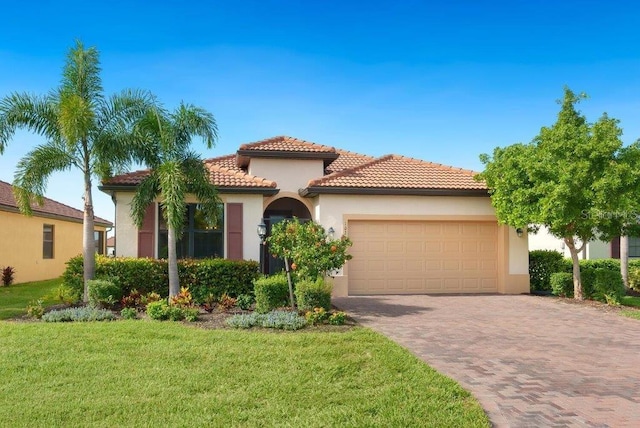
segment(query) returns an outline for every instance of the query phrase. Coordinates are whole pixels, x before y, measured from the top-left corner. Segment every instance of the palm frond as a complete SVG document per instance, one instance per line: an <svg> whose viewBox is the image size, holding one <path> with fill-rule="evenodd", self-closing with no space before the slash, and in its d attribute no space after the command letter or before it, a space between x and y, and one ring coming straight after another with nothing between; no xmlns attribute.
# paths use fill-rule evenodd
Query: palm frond
<svg viewBox="0 0 640 428"><path fill-rule="evenodd" d="M217 123L213 115L205 109L188 104L181 103L172 118L176 128L176 132L180 139L190 142L192 136L197 136L201 137L208 148L213 148L218 137Z"/></svg>
<svg viewBox="0 0 640 428"><path fill-rule="evenodd" d="M101 69L99 58L99 53L95 47L91 47L86 49L81 41L77 40L75 46L69 50L63 73L63 78L61 88L61 93L70 93L75 94L88 102L92 103L103 97L103 89L100 74Z"/></svg>
<svg viewBox="0 0 640 428"><path fill-rule="evenodd" d="M215 188L210 180L210 172L199 157L192 154L183 161L183 169L189 185L188 192L194 194L198 201L200 209L204 216L206 222L210 225L214 225L218 222L220 214L219 209L221 201Z"/></svg>
<svg viewBox="0 0 640 428"><path fill-rule="evenodd" d="M58 112L56 106L49 97L44 97L32 95L24 93L13 93L0 100L0 154L17 129L22 128L26 129L51 140L59 138L58 119Z"/></svg>
<svg viewBox="0 0 640 428"><path fill-rule="evenodd" d="M48 179L52 173L71 169L77 161L65 150L61 144L50 144L38 146L19 161L16 170L14 178L14 192L18 206L21 212L27 215L32 215L31 203L35 201L41 204L47 185Z"/></svg>
<svg viewBox="0 0 640 428"><path fill-rule="evenodd" d="M169 161L163 163L157 170L159 181L159 185L162 190L163 208L163 214L167 222L176 232L176 238L180 237L184 221L185 211L184 213L186 191L187 183L181 163L176 161Z"/></svg>
<svg viewBox="0 0 640 428"><path fill-rule="evenodd" d="M146 209L150 204L154 202L158 195L160 190L159 183L159 176L154 170L152 173L144 179L138 186L136 194L135 194L131 203L131 215L134 222L139 229L142 225Z"/></svg>

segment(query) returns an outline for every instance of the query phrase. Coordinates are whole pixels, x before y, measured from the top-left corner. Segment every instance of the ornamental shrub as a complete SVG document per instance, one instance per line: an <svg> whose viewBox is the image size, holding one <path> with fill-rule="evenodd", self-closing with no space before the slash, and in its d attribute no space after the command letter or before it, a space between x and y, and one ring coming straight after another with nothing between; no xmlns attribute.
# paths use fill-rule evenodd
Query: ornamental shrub
<svg viewBox="0 0 640 428"><path fill-rule="evenodd" d="M87 281L88 287L88 292L89 304L94 307L111 307L122 298L121 288L113 282L106 280L96 279Z"/></svg>
<svg viewBox="0 0 640 428"><path fill-rule="evenodd" d="M304 311L310 311L316 308L322 308L326 311L331 311L331 299L332 285L322 277L318 277L315 281L308 279L301 280L296 283L295 294L299 310Z"/></svg>
<svg viewBox="0 0 640 428"><path fill-rule="evenodd" d="M259 275L259 263L254 261L215 259L203 259L201 260L179 260L178 265L180 283L182 287L188 287L195 302L202 303L209 293L219 296L226 292L230 296L235 297L241 294L251 293L253 289L253 282ZM96 279L108 279L114 281L121 289L121 296L127 296L134 289L143 295L153 292L165 297L168 295L168 270L167 261L146 258L108 257L96 254ZM78 295L82 295L83 289L83 260L81 254L69 260L62 277L65 284L74 289Z"/></svg>
<svg viewBox="0 0 640 428"><path fill-rule="evenodd" d="M242 294L237 297L237 299L236 303L239 308L243 310L249 310L252 304L254 303L255 299L253 295L251 294Z"/></svg>
<svg viewBox="0 0 640 428"><path fill-rule="evenodd" d="M573 277L572 273L564 272L559 272L551 274L550 278L550 282L553 294L558 296L565 297L573 297L574 288L573 281Z"/></svg>
<svg viewBox="0 0 640 428"><path fill-rule="evenodd" d="M34 300L30 302L26 308L27 315L33 318L40 319L42 318L44 314L44 310L43 301L42 299L37 299L39 300Z"/></svg>
<svg viewBox="0 0 640 428"><path fill-rule="evenodd" d="M284 311L273 311L263 314L254 312L250 314L240 314L229 317L226 321L227 325L236 328L244 328L259 327L289 330L297 330L303 328L307 325L306 318L299 316L296 312Z"/></svg>
<svg viewBox="0 0 640 428"><path fill-rule="evenodd" d="M8 286L12 284L13 284L14 279L15 271L14 267L8 266L2 269L1 280L3 286Z"/></svg>
<svg viewBox="0 0 640 428"><path fill-rule="evenodd" d="M137 310L133 307L125 307L121 310L120 314L123 319L137 319Z"/></svg>
<svg viewBox="0 0 640 428"><path fill-rule="evenodd" d="M637 291L640 291L640 267L636 266L630 266L629 269L629 287Z"/></svg>
<svg viewBox="0 0 640 428"><path fill-rule="evenodd" d="M330 315L328 320L329 324L334 325L344 325L347 317L345 312L340 311L336 312L335 312Z"/></svg>
<svg viewBox="0 0 640 428"><path fill-rule="evenodd" d="M620 304L620 303L626 292L620 271L613 271L608 269L600 268L601 269L594 269L595 275L592 298L599 301L610 304Z"/></svg>
<svg viewBox="0 0 640 428"><path fill-rule="evenodd" d="M563 255L557 251L543 250L535 250L529 252L529 270L531 291L552 291L551 287L550 278L553 273L559 272L563 271Z"/></svg>
<svg viewBox="0 0 640 428"><path fill-rule="evenodd" d="M46 313L42 316L42 320L46 322L77 322L100 321L107 321L115 319L115 315L109 310L95 308L90 306L85 307L69 308L58 310L54 310Z"/></svg>
<svg viewBox="0 0 640 428"><path fill-rule="evenodd" d="M266 313L279 307L283 307L288 305L289 291L287 279L284 274L279 274L257 279L254 283L254 290L256 302L255 310L259 313Z"/></svg>
<svg viewBox="0 0 640 428"><path fill-rule="evenodd" d="M148 303L147 305L146 312L148 317L154 320L169 320L169 313L170 307L165 299L154 302Z"/></svg>

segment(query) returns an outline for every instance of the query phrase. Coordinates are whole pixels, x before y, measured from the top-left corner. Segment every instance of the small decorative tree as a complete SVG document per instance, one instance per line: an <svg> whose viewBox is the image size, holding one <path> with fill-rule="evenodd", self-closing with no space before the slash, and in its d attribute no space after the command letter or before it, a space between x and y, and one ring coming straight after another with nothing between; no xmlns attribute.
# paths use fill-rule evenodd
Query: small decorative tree
<svg viewBox="0 0 640 428"><path fill-rule="evenodd" d="M339 239L330 239L321 225L313 221L302 223L296 218L290 220L286 220L273 226L270 236L267 240L271 253L276 257L284 258L289 287L291 307L295 308L291 275L293 269L297 278L306 278L315 279L319 276L324 276L333 271L340 269L352 256L347 254L347 250L352 244L348 237L343 236Z"/></svg>

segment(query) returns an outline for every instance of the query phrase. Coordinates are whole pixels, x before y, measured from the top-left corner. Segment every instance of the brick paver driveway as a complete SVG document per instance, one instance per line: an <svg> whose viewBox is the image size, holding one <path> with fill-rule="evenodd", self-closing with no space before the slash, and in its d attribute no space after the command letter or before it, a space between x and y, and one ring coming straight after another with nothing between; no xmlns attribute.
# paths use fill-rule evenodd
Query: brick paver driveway
<svg viewBox="0 0 640 428"><path fill-rule="evenodd" d="M533 296L406 296L352 297L336 299L336 305L348 312L363 324L380 332L409 349L437 370L455 379L477 397L495 426L526 427L569 426L640 426L640 321L586 307Z"/></svg>

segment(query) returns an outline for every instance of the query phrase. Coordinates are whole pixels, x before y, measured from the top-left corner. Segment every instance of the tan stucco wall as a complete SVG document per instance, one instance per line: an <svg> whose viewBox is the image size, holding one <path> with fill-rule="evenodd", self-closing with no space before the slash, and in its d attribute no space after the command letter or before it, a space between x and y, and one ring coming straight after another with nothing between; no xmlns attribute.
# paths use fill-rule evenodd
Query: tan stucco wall
<svg viewBox="0 0 640 428"><path fill-rule="evenodd" d="M344 234L349 220L361 219L416 220L444 221L455 220L496 221L495 212L488 197L400 196L328 195L324 194L317 197L314 202L316 220L326 228L334 227L336 239ZM499 232L499 292L507 294L529 293L528 256L527 236L518 238L515 229L500 225ZM349 262L334 279L334 296L344 296L348 295L348 274Z"/></svg>
<svg viewBox="0 0 640 428"><path fill-rule="evenodd" d="M137 252L138 248L137 244L138 234L137 229L130 215L131 205L130 205L134 195L132 192L119 192L115 194L115 204L116 202L115 216L116 256L137 257Z"/></svg>
<svg viewBox="0 0 640 428"><path fill-rule="evenodd" d="M290 191L297 192L299 189L307 187L309 180L324 176L323 160L270 159L272 158L252 158L249 165L248 173L259 177L263 177L276 182L278 187L282 191Z"/></svg>
<svg viewBox="0 0 640 428"><path fill-rule="evenodd" d="M56 278L62 274L65 268L65 263L71 258L82 253L82 223L33 216L29 217L16 213L0 211L0 267L12 266L15 270L15 283L21 283ZM43 224L49 224L54 226L54 259L43 259ZM104 227L96 226L95 230L105 231Z"/></svg>
<svg viewBox="0 0 640 428"><path fill-rule="evenodd" d="M220 194L220 199L225 203L243 203L243 245L244 259L251 260L259 260L260 242L256 229L262 218L263 208L263 196L258 194L230 195ZM117 192L116 197L116 256L122 256L137 257L138 251L138 231L130 215L130 206L133 196L132 192ZM190 195L184 200L188 203L198 202L194 196ZM157 232L158 213L156 209L156 224L155 229ZM225 230L227 230L227 217L225 211ZM225 233L225 257L227 242ZM156 257L158 248L153 248Z"/></svg>

